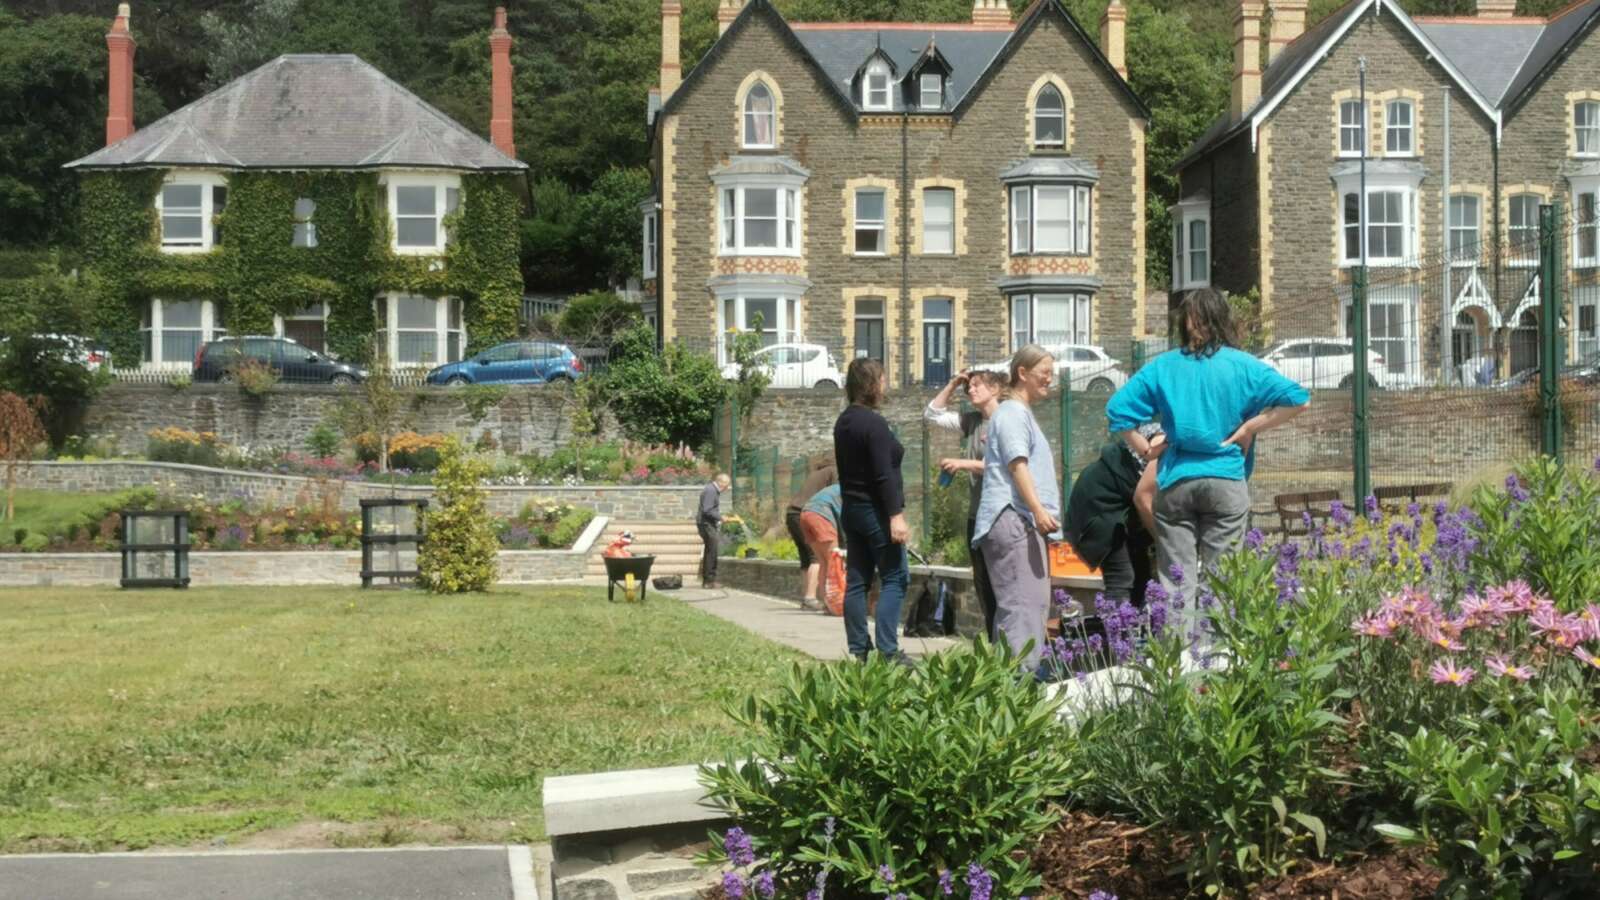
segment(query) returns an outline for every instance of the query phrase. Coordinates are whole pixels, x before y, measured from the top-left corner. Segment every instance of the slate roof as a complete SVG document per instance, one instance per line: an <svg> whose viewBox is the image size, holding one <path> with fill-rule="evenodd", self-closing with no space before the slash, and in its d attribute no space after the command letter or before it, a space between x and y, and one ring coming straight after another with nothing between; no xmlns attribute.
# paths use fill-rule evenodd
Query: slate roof
<svg viewBox="0 0 1600 900"><path fill-rule="evenodd" d="M1542 79L1600 20L1600 0L1585 0L1544 21L1519 18L1498 21L1473 18L1419 18L1410 20L1471 89L1502 117L1511 116ZM1316 63L1323 46L1346 22L1369 7L1369 0L1353 0L1313 26L1278 54L1262 75L1261 100L1237 122L1224 113L1190 148L1174 169L1181 169L1249 126L1252 118L1305 68ZM1384 15L1404 15L1393 2L1382 3Z"/></svg>
<svg viewBox="0 0 1600 900"><path fill-rule="evenodd" d="M108 147L66 165L73 169L189 166L240 169L355 169L401 167L510 172L527 169L525 164L501 153L496 147L430 105L358 57L347 54L293 54L281 56Z"/></svg>
<svg viewBox="0 0 1600 900"><path fill-rule="evenodd" d="M790 25L799 40L819 63L832 83L846 96L852 96L854 76L864 61L879 47L902 75L911 69L932 41L951 67L951 73L945 86L946 108L952 108L963 99L1011 35L1009 30L983 29L875 27L865 26L859 28L809 27L802 22ZM892 110L897 113L905 107L902 91L891 91Z"/></svg>

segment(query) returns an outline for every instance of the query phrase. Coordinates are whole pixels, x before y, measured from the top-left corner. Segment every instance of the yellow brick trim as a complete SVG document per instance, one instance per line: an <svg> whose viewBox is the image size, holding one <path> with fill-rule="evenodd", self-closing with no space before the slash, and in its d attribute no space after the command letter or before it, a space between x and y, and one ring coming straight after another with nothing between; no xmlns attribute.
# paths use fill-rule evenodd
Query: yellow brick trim
<svg viewBox="0 0 1600 900"><path fill-rule="evenodd" d="M855 194L858 189L869 188L879 188L884 191L885 203L885 256L898 255L898 225L899 203L897 182L892 179L869 176L847 180L842 192L844 216L842 253L846 256L856 256L855 249Z"/></svg>
<svg viewBox="0 0 1600 900"><path fill-rule="evenodd" d="M1133 267L1134 314L1133 335L1140 337L1147 336L1147 306L1146 265L1147 244L1146 225L1146 182L1145 167L1146 123L1141 119L1129 117L1133 164L1132 208L1133 212ZM1103 304L1095 304L1093 313L1095 334L1103 334L1098 319ZM1096 228L1093 238L1097 253L1103 234Z"/></svg>
<svg viewBox="0 0 1600 900"><path fill-rule="evenodd" d="M1564 108L1566 112L1567 151L1568 157L1577 157L1577 152L1575 117L1575 105L1581 101L1593 101L1600 102L1600 91L1592 90L1566 92Z"/></svg>
<svg viewBox="0 0 1600 900"><path fill-rule="evenodd" d="M1071 91L1064 80L1053 72L1040 75L1031 87L1027 96L1026 110L1027 114L1026 124L1028 145L1034 149L1055 150L1070 150L1074 145L1074 103ZM1062 147L1046 146L1041 148L1034 145L1034 117L1036 100L1039 94L1046 85L1051 85L1057 88L1062 95L1064 108L1064 143Z"/></svg>
<svg viewBox="0 0 1600 900"><path fill-rule="evenodd" d="M955 363L960 341L967 336L968 293L966 289L945 285L935 285L929 287L912 289L910 295L910 314L912 339L908 343L910 347L908 369L915 379L921 372L923 344L923 301L931 298L952 299L951 334L952 374L955 370Z"/></svg>
<svg viewBox="0 0 1600 900"><path fill-rule="evenodd" d="M850 362L855 359L854 330L857 301L861 299L881 299L884 304L884 325L885 349L887 353L897 339L895 324L898 320L899 304L899 287L882 285L865 285L857 287L842 288L843 311L842 332L844 358L839 362L847 368ZM890 371L891 382L895 379L895 371Z"/></svg>
<svg viewBox="0 0 1600 900"><path fill-rule="evenodd" d="M676 202L676 170L675 141L680 121L676 115L663 116L661 131L661 242L658 275L660 288L658 301L665 340L670 341L676 337L675 240L678 206Z"/></svg>
<svg viewBox="0 0 1600 900"><path fill-rule="evenodd" d="M1272 308L1273 295L1273 241L1274 229L1271 199L1274 195L1272 183L1272 136L1275 127L1271 124L1264 124L1260 129L1257 140L1258 220L1258 232L1260 244L1259 260L1260 264L1259 289L1262 317L1265 322ZM1214 220L1211 235L1213 254L1217 245Z"/></svg>
<svg viewBox="0 0 1600 900"><path fill-rule="evenodd" d="M1410 89L1394 89L1369 95L1372 107L1371 114L1376 126L1373 130L1370 151L1370 155L1378 157L1386 156L1386 129L1389 102L1395 100L1409 100L1412 105L1412 130L1413 152L1396 158L1421 158L1424 152L1423 136L1424 96L1421 92Z"/></svg>
<svg viewBox="0 0 1600 900"><path fill-rule="evenodd" d="M965 185L961 180L938 177L915 179L913 186L912 209L910 214L913 222L911 230L911 255L926 255L947 256L951 254L924 254L923 245L924 203L924 191L929 188L948 188L954 191L954 256L964 256L967 251L967 233L965 217Z"/></svg>
<svg viewBox="0 0 1600 900"><path fill-rule="evenodd" d="M1342 152L1341 140L1342 118L1342 106L1345 102L1359 99L1359 91L1355 89L1341 89L1333 93L1331 98L1332 104L1331 118L1332 128L1332 153L1335 158L1340 157Z"/></svg>
<svg viewBox="0 0 1600 900"><path fill-rule="evenodd" d="M758 83L764 83L773 95L775 124L774 133L774 148L781 148L783 144L783 113L784 107L783 96L776 79L763 70L755 70L748 74L737 90L734 111L736 128L735 133L739 147L744 148L744 112L746 95Z"/></svg>

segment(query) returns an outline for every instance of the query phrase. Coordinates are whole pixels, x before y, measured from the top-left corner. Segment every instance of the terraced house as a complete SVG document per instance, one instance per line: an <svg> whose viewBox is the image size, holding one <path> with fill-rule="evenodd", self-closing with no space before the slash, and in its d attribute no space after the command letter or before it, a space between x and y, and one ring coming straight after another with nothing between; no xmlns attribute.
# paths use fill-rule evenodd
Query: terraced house
<svg viewBox="0 0 1600 900"><path fill-rule="evenodd" d="M1355 0L1304 32L1305 0L1241 0L1236 9L1232 107L1179 162L1183 199L1174 209L1174 294L1207 284L1239 293L1259 286L1264 317L1275 338L1349 335L1351 277L1364 248L1371 270L1370 338L1394 384L1462 380L1484 360L1504 374L1533 366L1538 352L1537 216L1540 204L1559 200L1569 216L1563 243L1568 358L1600 351L1600 252L1596 241L1595 208L1600 185L1600 42L1593 38L1600 2L1583 0L1544 18L1516 17L1512 0L1480 0L1474 17L1410 17L1392 0ZM1365 200L1360 185L1363 149L1367 158ZM1365 107L1358 82L1365 62Z"/></svg>
<svg viewBox="0 0 1600 900"><path fill-rule="evenodd" d="M521 292L517 230L524 164L517 160L513 143L510 46L504 9L497 10L489 42L492 61L491 142L479 137L353 55L284 55L159 120L135 130L132 87L135 44L128 4L122 5L107 37L110 71L106 147L68 165L82 175L82 227L90 280L99 297L99 327L119 368L189 369L201 344L224 334L292 336L310 352L361 359L384 353L399 366L424 366L461 359L468 348L514 336Z"/></svg>
<svg viewBox="0 0 1600 900"><path fill-rule="evenodd" d="M660 89L651 95L650 134L656 195L644 210L645 277L658 298L663 339L712 346L727 360L730 331L758 329L765 344L800 340L829 346L845 361L861 355L885 359L895 383L942 382L958 364L993 361L1023 343L1126 343L1144 323L1144 145L1148 112L1124 79L1125 8L1116 0L1106 9L1098 45L1057 0L1038 0L1014 22L1004 0L976 0L969 22L953 24L788 23L767 0L724 0L717 14L723 31L705 57L680 81L680 0L663 0Z"/></svg>

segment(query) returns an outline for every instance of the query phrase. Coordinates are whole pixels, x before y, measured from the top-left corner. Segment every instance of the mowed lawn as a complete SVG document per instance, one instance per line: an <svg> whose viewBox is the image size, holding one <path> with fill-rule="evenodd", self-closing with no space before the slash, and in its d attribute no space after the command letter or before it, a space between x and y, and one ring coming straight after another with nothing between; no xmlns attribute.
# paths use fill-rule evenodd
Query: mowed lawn
<svg viewBox="0 0 1600 900"><path fill-rule="evenodd" d="M237 588L128 592L109 589L54 588L0 590L0 852L221 845L284 846L526 841L543 839L541 785L547 775L690 763L719 757L742 741L723 710L752 690L767 688L801 656L663 595L645 605L607 604L603 590L579 588L500 589L487 595L441 598L410 592L363 592L355 589Z"/></svg>

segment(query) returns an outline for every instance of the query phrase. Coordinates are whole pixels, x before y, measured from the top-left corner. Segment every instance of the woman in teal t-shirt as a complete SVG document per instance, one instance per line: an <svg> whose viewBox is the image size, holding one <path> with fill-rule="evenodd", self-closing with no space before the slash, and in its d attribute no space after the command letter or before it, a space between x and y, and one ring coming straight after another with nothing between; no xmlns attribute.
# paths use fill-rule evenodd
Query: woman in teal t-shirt
<svg viewBox="0 0 1600 900"><path fill-rule="evenodd" d="M1243 539L1251 503L1246 481L1253 466L1255 437L1303 412L1311 400L1308 391L1267 364L1235 348L1227 300L1212 289L1199 289L1185 296L1178 313L1180 349L1164 353L1145 365L1106 405L1110 427L1141 459L1153 458L1149 441L1134 430L1142 423L1158 418L1167 439L1167 449L1159 455L1155 512L1158 576L1171 595L1193 599L1200 572Z"/></svg>

